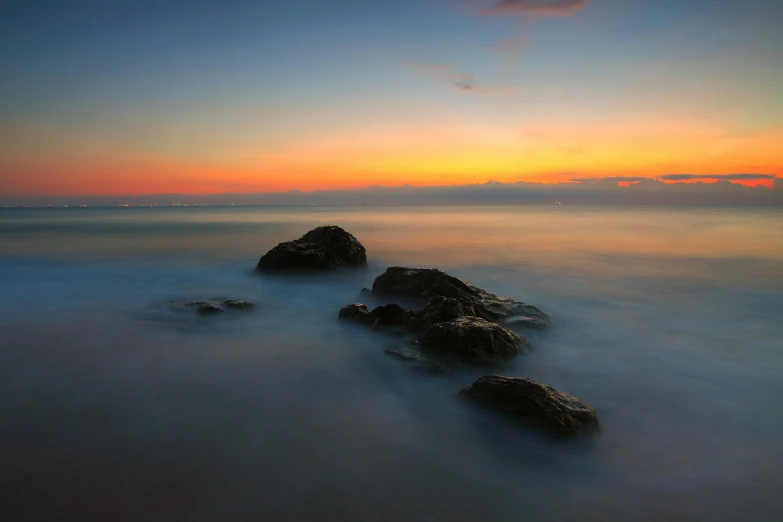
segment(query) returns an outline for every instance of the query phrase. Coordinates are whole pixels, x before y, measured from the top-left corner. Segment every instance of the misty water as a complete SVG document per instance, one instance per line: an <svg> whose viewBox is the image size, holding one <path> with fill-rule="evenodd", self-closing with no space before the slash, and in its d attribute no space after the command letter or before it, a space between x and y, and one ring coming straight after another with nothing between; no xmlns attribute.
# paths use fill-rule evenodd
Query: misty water
<svg viewBox="0 0 783 522"><path fill-rule="evenodd" d="M780 521L783 508L783 213L779 209L731 208L526 206L457 208L121 208L3 209L0 213L0 487L2 520L206 521L239 520L432 521L436 520L657 521L663 520ZM492 292L539 306L557 325L552 331L522 331L536 348L495 369L460 368L450 376L421 376L383 352L400 339L337 321L339 307L358 300L359 291L390 265L437 267ZM487 372L529 377L579 397L597 408L601 431L572 440L556 440L455 400L452 394ZM341 225L368 248L369 269L305 276L261 276L252 271L261 253L324 223ZM260 306L254 313L204 317L168 309L169 301L217 296L250 299Z"/></svg>

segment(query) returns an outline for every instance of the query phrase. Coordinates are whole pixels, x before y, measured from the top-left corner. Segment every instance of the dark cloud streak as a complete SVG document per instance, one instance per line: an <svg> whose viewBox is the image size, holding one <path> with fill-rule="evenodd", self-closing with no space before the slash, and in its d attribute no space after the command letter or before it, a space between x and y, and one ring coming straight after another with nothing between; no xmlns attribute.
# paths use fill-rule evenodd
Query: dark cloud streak
<svg viewBox="0 0 783 522"><path fill-rule="evenodd" d="M580 183L587 183L608 182L613 183L622 182L626 182L630 183L644 181L652 178L638 177L604 177L602 178L575 178L570 180L571 182Z"/></svg>
<svg viewBox="0 0 783 522"><path fill-rule="evenodd" d="M558 201L566 205L575 204L606 205L620 204L631 205L766 205L783 206L783 188L751 187L724 180L708 183L669 183L655 179L628 176L608 178L583 178L579 181L552 184L521 182L511 183L491 182L469 185L414 187L408 185L393 187L374 187L346 190L323 190L308 192L293 191L276 193L253 193L247 194L227 193L208 195L160 195L44 198L32 196L28 198L4 198L0 203L7 205L40 205L50 203L55 205L85 203L92 205L194 203L209 205L285 205L368 206L475 205L490 205L553 204ZM627 186L619 186L618 182L633 182ZM761 179L777 178L771 174Z"/></svg>
<svg viewBox="0 0 783 522"><path fill-rule="evenodd" d="M762 180L777 179L777 176L768 174L738 173L734 174L719 174L715 175L687 174L672 174L659 176L658 179L669 181L707 180L737 180Z"/></svg>
<svg viewBox="0 0 783 522"><path fill-rule="evenodd" d="M522 15L545 16L569 16L574 13L583 10L587 5L590 0L501 0L492 2L492 5L481 8L479 12L486 15Z"/></svg>
<svg viewBox="0 0 783 522"><path fill-rule="evenodd" d="M461 92L470 93L487 96L505 96L514 94L514 88L507 86L503 86L491 87L479 84L477 77L473 73L459 71L448 64L440 63L436 64L432 64L416 61L408 61L404 63L410 67L436 77L447 82L453 87Z"/></svg>

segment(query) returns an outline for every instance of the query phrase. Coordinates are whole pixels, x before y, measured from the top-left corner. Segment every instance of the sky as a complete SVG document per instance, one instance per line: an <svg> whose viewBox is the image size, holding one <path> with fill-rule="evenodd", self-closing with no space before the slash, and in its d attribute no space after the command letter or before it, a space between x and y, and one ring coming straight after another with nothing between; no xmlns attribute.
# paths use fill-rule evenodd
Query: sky
<svg viewBox="0 0 783 522"><path fill-rule="evenodd" d="M783 4L778 0L431 0L168 1L6 0L0 8L0 195L16 197L244 193L354 189L378 186L427 186L502 183L583 183L603 179L622 185L650 179L668 183L717 182L773 187L783 172Z"/></svg>

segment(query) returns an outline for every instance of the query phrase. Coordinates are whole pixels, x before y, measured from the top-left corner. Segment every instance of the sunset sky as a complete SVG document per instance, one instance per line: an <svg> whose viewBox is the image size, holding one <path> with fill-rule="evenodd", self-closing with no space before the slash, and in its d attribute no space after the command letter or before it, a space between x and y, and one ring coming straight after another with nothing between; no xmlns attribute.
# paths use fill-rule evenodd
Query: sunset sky
<svg viewBox="0 0 783 522"><path fill-rule="evenodd" d="M0 192L12 195L69 195L252 192L364 187L374 185L443 185L502 181L561 182L576 178L653 177L676 174L715 175L758 173L767 177L743 182L774 184L769 175L783 175L783 0L555 0L233 1L9 1L0 6Z"/></svg>

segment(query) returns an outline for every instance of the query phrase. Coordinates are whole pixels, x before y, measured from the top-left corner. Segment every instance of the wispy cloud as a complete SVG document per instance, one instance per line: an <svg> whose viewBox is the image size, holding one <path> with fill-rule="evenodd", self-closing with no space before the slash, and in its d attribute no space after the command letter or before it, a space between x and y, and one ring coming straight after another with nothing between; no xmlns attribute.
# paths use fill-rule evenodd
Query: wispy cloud
<svg viewBox="0 0 783 522"><path fill-rule="evenodd" d="M737 173L733 174L714 174L710 175L696 174L672 174L659 176L658 179L668 181L708 180L724 180L733 181L748 180L777 179L777 175L765 174L743 173Z"/></svg>
<svg viewBox="0 0 783 522"><path fill-rule="evenodd" d="M748 186L760 185L774 189L776 180L781 179L773 174L747 173L733 173L731 174L669 174L652 177L626 176L612 177L596 177L592 178L582 177L571 178L568 182L584 184L619 184L624 185L642 182L653 182L685 185L689 181L710 183L715 182L723 182L727 184L740 184Z"/></svg>
<svg viewBox="0 0 783 522"><path fill-rule="evenodd" d="M531 20L547 17L567 17L585 9L591 0L476 0L470 4L470 8L474 14L480 16L511 17L518 20L520 32ZM531 39L519 34L506 38L495 45L494 50L502 54L513 62L517 59L523 47L531 43Z"/></svg>
<svg viewBox="0 0 783 522"><path fill-rule="evenodd" d="M633 177L635 176L624 177L620 176L620 177L582 178L574 178L569 180L570 182L579 183L594 183L598 182L621 183L633 183L642 181L650 179L645 177Z"/></svg>
<svg viewBox="0 0 783 522"><path fill-rule="evenodd" d="M583 10L587 5L589 0L493 0L490 2L483 2L483 6L478 9L481 14L492 15L554 16L569 16L574 13Z"/></svg>
<svg viewBox="0 0 783 522"><path fill-rule="evenodd" d="M56 203L67 202L97 204L169 203L179 200L197 201L202 204L219 205L235 204L242 205L272 204L299 205L309 204L332 205L419 205L522 204L526 203L551 204L557 201L567 204L680 204L694 205L705 204L775 205L783 206L783 190L772 187L752 187L724 180L714 183L668 183L651 178L617 177L613 178L580 178L591 181L606 181L605 183L584 181L552 184L521 182L504 183L493 181L478 184L443 186L379 186L360 189L317 190L311 192L293 191L272 193L228 193L192 196L163 195L63 198ZM33 198L22 199L5 198L4 204L51 204L51 199ZM639 180L635 184L629 180Z"/></svg>
<svg viewBox="0 0 783 522"><path fill-rule="evenodd" d="M513 95L515 92L513 88L508 86L488 86L480 83L474 74L467 72L462 72L450 65L442 63L432 64L416 61L406 61L406 65L422 72L438 78L449 83L454 88L462 92L486 96L504 96Z"/></svg>

